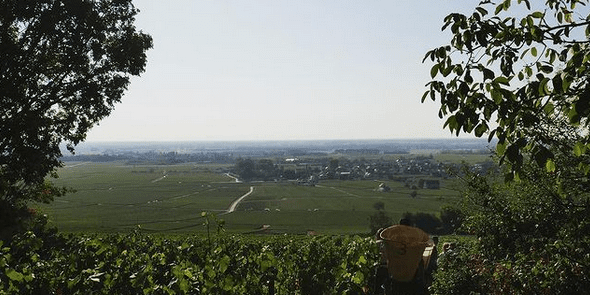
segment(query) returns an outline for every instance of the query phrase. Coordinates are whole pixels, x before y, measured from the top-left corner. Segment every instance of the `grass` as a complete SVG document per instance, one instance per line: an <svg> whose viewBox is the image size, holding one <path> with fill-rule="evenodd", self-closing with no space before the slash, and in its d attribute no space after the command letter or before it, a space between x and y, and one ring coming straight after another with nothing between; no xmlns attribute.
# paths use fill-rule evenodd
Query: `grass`
<svg viewBox="0 0 590 295"><path fill-rule="evenodd" d="M322 233L336 233L340 234L363 233L368 231L368 217L375 212L373 205L377 202L383 202L387 213L396 221L406 212L438 213L441 206L454 200L458 194L453 188L453 181L441 180L441 189L432 190L418 189L416 198L411 198L410 193L414 190L397 181L382 181L391 188L391 192L377 192L380 181L321 181L316 187L298 186L289 181L273 182L237 183L232 179L220 172L223 168L218 165L192 164L157 166L130 166L120 162L111 163L70 163L59 171L60 179L54 180L56 184L74 188L76 192L67 195L48 205L40 205L42 210L48 214L50 221L62 231L71 232L119 232L131 230L139 225L146 231L171 233L178 232L204 232L203 221L200 215L202 211L217 212L225 221L227 230L233 232L248 232L265 225L271 225L272 230L276 232L303 233L310 229ZM235 213L223 214L234 200L248 192L251 186L255 189L238 207Z"/></svg>

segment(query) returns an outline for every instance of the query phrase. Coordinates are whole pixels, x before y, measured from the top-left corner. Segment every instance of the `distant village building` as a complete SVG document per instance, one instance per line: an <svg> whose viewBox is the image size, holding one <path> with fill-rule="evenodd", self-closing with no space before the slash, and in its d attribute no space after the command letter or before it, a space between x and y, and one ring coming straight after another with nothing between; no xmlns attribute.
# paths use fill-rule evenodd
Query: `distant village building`
<svg viewBox="0 0 590 295"><path fill-rule="evenodd" d="M318 176L314 175L311 175L309 178L305 179L298 179L296 183L298 184L296 185L311 186L315 186L318 182Z"/></svg>
<svg viewBox="0 0 590 295"><path fill-rule="evenodd" d="M386 183L381 183L379 186L378 191L381 192L388 192L392 189L388 186L384 184Z"/></svg>
<svg viewBox="0 0 590 295"><path fill-rule="evenodd" d="M339 179L342 180L350 180L351 178L351 172L347 171L343 171L345 172L339 172Z"/></svg>

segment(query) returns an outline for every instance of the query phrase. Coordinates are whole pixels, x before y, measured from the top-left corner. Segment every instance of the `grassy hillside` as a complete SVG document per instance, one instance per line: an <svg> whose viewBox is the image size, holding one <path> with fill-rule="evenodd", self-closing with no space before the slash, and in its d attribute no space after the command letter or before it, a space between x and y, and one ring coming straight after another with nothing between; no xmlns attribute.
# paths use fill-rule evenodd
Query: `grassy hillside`
<svg viewBox="0 0 590 295"><path fill-rule="evenodd" d="M56 180L56 184L71 187L77 191L40 208L49 216L50 221L63 231L85 231L116 232L127 231L140 225L144 230L158 232L185 232L204 231L201 211L215 212L226 221L226 229L231 232L249 232L268 224L273 232L303 233L310 229L322 233L362 233L368 231L368 216L375 212L373 204L383 201L387 213L396 221L404 212L438 213L441 206L458 196L451 181L441 180L441 189L410 189L402 182L390 180L382 181L392 189L388 192L376 191L381 181L322 181L316 186L299 186L290 181L239 183L223 173L220 165L191 164L156 166L130 166L120 162L98 163L69 163L59 171L60 178ZM224 214L232 202L249 191L252 186L254 191L241 202L234 213ZM414 199L410 195L414 190L418 194Z"/></svg>

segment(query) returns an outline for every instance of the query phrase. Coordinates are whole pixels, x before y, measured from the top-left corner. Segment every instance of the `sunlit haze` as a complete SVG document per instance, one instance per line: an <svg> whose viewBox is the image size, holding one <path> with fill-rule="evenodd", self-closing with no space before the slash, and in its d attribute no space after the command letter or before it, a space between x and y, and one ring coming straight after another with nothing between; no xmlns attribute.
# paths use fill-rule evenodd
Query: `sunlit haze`
<svg viewBox="0 0 590 295"><path fill-rule="evenodd" d="M438 104L431 101L419 103L429 77L430 64L421 64L427 50L449 42L449 34L440 30L444 16L455 11L470 12L478 2L445 0L365 1L169 1L142 0L133 2L141 11L137 18L136 26L154 37L154 48L148 52L148 65L141 77L134 78L126 94L113 112L89 133L86 141L155 141L370 139L415 138L452 138L450 131L441 129L444 121L438 118Z"/></svg>

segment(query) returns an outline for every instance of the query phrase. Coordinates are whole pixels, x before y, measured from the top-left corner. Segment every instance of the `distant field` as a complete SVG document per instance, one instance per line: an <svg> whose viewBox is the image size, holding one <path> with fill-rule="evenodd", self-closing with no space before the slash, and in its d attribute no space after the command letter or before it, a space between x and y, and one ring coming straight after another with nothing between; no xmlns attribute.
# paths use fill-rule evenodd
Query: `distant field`
<svg viewBox="0 0 590 295"><path fill-rule="evenodd" d="M203 211L215 212L226 221L226 230L234 232L248 232L268 224L274 232L302 233L308 230L314 230L321 233L362 233L368 231L368 217L375 212L373 204L379 201L384 203L386 212L396 221L405 212L438 213L442 205L451 201L458 195L451 181L441 180L441 189L430 190L418 188L416 198L411 198L410 194L413 190L396 181L382 181L391 188L391 192L377 192L380 181L321 181L316 187L298 186L291 182L267 182L239 183L222 173L219 165L191 164L156 166L128 166L121 162L99 163L69 163L59 171L60 178L54 183L74 188L77 192L58 199L51 204L42 206L43 211L48 214L50 221L64 231L83 231L116 232L128 231L140 225L143 230L158 232L204 232L203 220L199 214ZM252 186L254 192L244 199L233 213L223 214L232 202L249 191Z"/></svg>

